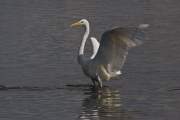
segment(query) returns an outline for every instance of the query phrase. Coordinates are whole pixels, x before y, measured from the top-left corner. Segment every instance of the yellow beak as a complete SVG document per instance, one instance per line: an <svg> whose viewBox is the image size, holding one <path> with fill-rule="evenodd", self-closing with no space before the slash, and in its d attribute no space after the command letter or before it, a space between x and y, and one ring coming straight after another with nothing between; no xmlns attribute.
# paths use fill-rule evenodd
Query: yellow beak
<svg viewBox="0 0 180 120"><path fill-rule="evenodd" d="M80 22L78 22L80 21L76 22L70 25L70 27L77 27L81 26Z"/></svg>

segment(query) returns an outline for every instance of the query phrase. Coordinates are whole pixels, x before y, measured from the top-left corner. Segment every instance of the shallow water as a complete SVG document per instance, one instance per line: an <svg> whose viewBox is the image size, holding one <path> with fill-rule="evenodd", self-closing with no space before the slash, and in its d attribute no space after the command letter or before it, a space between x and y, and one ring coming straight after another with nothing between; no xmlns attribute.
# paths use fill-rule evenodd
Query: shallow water
<svg viewBox="0 0 180 120"><path fill-rule="evenodd" d="M179 0L169 1L165 0L145 0L147 1L139 0L128 1L126 0L117 1L101 0L81 1L65 0L54 0L50 1L46 0L40 0L36 1L32 0L27 1L21 0L8 0L4 1L0 1L0 71L0 88L0 119L5 120L75 120L171 120L180 120L180 84L179 80L180 46L179 36L180 30L180 15ZM127 61L123 69L123 74L120 78L104 83L106 87L101 90L95 90L90 86L91 82L88 78L84 76L79 66L76 61L77 51L82 38L83 30L79 29L72 29L68 26L73 22L82 18L87 18L91 23L91 36L95 36L99 39L101 34L106 30L116 26L136 26L141 23L148 23L152 26L146 31L146 38L143 42L144 44L130 51L128 57ZM86 49L87 56L91 54L91 47L88 41Z"/></svg>

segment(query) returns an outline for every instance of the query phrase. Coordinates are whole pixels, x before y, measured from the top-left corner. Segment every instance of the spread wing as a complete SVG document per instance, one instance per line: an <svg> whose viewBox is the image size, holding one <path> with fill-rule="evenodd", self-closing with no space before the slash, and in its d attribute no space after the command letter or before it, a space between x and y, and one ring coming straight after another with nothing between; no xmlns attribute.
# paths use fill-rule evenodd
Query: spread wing
<svg viewBox="0 0 180 120"><path fill-rule="evenodd" d="M101 38L99 50L98 50L97 54L94 59L98 65L99 64L100 64L104 66L109 73L115 73L119 71L122 67L126 59L127 54L129 49L141 44L141 40L144 38L144 34L140 28L139 27L137 28L117 28L107 31L103 34Z"/></svg>

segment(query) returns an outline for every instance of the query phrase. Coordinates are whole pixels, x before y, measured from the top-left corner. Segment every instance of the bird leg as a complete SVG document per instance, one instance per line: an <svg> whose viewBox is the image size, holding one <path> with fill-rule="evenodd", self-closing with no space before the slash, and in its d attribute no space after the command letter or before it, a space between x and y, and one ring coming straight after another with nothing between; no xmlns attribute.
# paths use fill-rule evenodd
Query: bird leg
<svg viewBox="0 0 180 120"><path fill-rule="evenodd" d="M92 78L91 79L94 87L96 87L96 80Z"/></svg>
<svg viewBox="0 0 180 120"><path fill-rule="evenodd" d="M98 87L102 88L103 87L101 78L98 76L97 79L98 77L97 81L98 83Z"/></svg>
<svg viewBox="0 0 180 120"><path fill-rule="evenodd" d="M96 87L102 88L102 81L100 77L98 76L97 75L97 79L93 79L91 78L93 85L93 87L98 88Z"/></svg>

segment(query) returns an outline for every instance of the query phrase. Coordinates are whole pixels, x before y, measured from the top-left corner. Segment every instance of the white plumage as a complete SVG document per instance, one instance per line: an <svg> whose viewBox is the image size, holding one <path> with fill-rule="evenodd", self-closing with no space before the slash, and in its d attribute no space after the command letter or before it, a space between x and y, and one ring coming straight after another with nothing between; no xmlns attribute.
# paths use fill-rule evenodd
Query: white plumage
<svg viewBox="0 0 180 120"><path fill-rule="evenodd" d="M98 51L100 43L99 45L99 43L96 38L92 37L91 38L90 37L93 49L93 53L91 57L92 60L96 55Z"/></svg>

